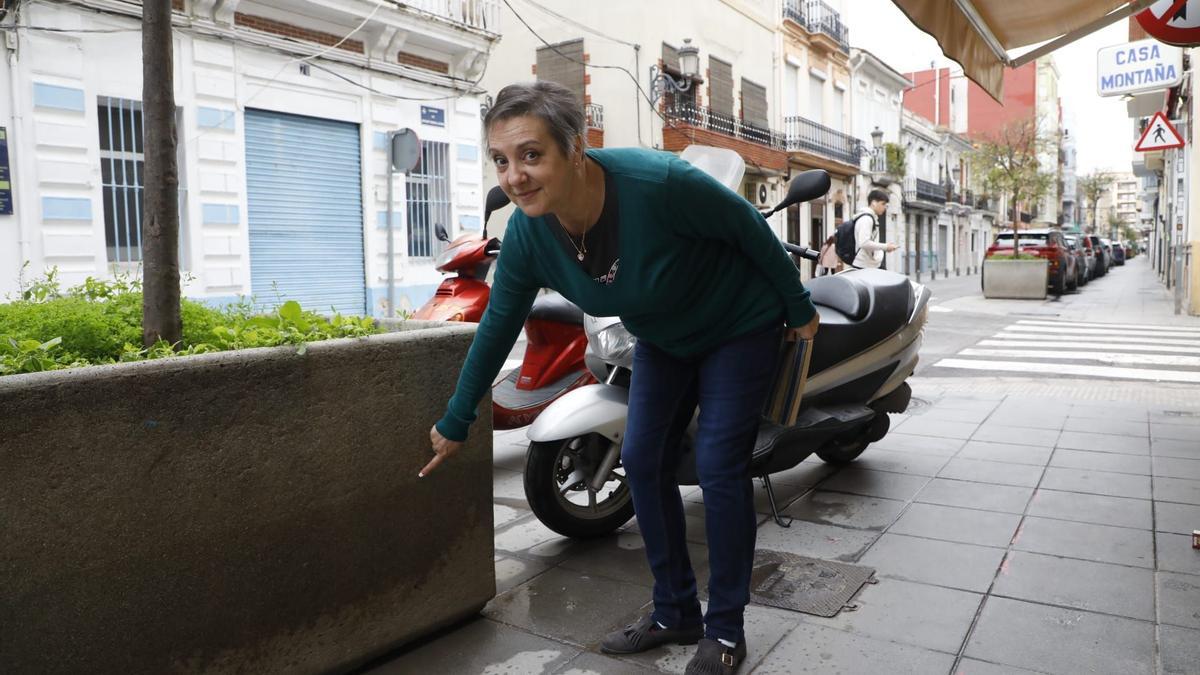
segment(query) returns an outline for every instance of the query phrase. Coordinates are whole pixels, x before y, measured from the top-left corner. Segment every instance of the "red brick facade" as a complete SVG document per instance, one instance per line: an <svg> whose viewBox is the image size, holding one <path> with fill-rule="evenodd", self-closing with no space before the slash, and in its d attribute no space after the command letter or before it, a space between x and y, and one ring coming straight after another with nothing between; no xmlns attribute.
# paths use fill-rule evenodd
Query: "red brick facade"
<svg viewBox="0 0 1200 675"><path fill-rule="evenodd" d="M449 64L417 55L408 52L400 51L397 56L398 63L439 73L448 74L450 69Z"/></svg>
<svg viewBox="0 0 1200 675"><path fill-rule="evenodd" d="M604 147L604 130L590 127L586 131L586 139L588 147L595 148L600 148Z"/></svg>
<svg viewBox="0 0 1200 675"><path fill-rule="evenodd" d="M239 12L235 12L235 25L278 35L329 46L336 44L341 40L341 36L308 29L275 20ZM362 42L357 40L346 40L337 48L360 54L364 54L364 47Z"/></svg>
<svg viewBox="0 0 1200 675"><path fill-rule="evenodd" d="M735 150L749 164L777 171L786 170L788 163L788 154L784 151L771 148L711 130L693 126L677 120L671 126L663 125L663 149L672 152L680 152L688 146L694 144L707 145Z"/></svg>

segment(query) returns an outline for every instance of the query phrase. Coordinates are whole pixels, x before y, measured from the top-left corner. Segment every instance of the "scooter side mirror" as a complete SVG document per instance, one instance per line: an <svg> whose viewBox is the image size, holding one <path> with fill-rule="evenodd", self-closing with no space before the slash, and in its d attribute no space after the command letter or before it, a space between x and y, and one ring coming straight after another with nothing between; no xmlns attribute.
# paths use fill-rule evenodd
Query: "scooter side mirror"
<svg viewBox="0 0 1200 675"><path fill-rule="evenodd" d="M435 225L435 235L438 240L444 242L449 242L448 234L445 228L440 222Z"/></svg>
<svg viewBox="0 0 1200 675"><path fill-rule="evenodd" d="M789 182L785 198L763 217L768 217L779 211L798 203L809 201L824 195L830 190L831 180L828 173L823 170L815 169L800 173Z"/></svg>
<svg viewBox="0 0 1200 675"><path fill-rule="evenodd" d="M506 206L510 203L510 199L504 192L500 186L495 186L489 190L485 200L485 206L483 235L486 239L486 229L488 220L493 212Z"/></svg>

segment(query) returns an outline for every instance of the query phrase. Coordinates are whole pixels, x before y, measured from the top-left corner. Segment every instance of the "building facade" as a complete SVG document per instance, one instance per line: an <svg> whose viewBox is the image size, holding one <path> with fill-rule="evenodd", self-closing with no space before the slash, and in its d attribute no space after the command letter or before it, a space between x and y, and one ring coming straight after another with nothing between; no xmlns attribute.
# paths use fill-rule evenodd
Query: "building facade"
<svg viewBox="0 0 1200 675"><path fill-rule="evenodd" d="M899 250L885 255L884 267L894 270L903 270L903 248L909 243L905 240L904 187L907 155L901 139L904 93L913 83L867 50L853 48L851 52L851 66L852 134L858 139L871 139L857 181L858 196L856 210L866 207L867 196L872 188L884 189L891 194L887 212L880 226L879 241L896 243Z"/></svg>
<svg viewBox="0 0 1200 675"><path fill-rule="evenodd" d="M414 2L373 7L352 1L177 0L173 3L175 87L179 153L180 260L186 295L221 305L249 295L265 302L294 298L312 310L384 314L388 283L396 283L399 309L418 307L431 295L440 277L431 263L440 247L432 232L439 223L453 234L479 228L481 206L480 91L469 84L482 73L496 35L497 3ZM14 291L22 264L35 274L54 266L67 284L137 269L141 262L142 81L140 7L130 2L95 1L26 3L19 16L22 26L11 29L10 57L0 69L0 126L4 127L11 164L12 214L0 216L0 296ZM395 279L387 277L386 182L387 131L406 127L416 130L424 144L421 163L409 176L396 178Z"/></svg>

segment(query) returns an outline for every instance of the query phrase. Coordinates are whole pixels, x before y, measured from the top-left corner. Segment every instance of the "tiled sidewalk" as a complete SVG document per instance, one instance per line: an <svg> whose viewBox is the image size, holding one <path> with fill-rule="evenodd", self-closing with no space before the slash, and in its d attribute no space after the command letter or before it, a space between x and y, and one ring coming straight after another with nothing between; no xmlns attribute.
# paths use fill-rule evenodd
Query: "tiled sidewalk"
<svg viewBox="0 0 1200 675"><path fill-rule="evenodd" d="M1200 528L1200 411L1134 405L979 395L944 397L893 419L893 432L849 467L838 471L814 458L775 478L777 493L796 522L787 530L770 521L762 488L756 490L761 516L758 546L876 567L878 584L866 585L854 601L859 608L829 619L752 605L747 610L748 660L741 673L1200 673L1200 552L1191 548L1191 530ZM522 489L523 434L518 431L496 436L496 567L500 594L478 619L413 649L372 671L380 673L681 673L694 648L675 647L621 660L598 654L597 643L605 633L635 618L649 599L651 582L634 522L615 536L592 542L570 541L546 529L527 511ZM695 564L704 584L703 510L699 491L684 489Z"/></svg>

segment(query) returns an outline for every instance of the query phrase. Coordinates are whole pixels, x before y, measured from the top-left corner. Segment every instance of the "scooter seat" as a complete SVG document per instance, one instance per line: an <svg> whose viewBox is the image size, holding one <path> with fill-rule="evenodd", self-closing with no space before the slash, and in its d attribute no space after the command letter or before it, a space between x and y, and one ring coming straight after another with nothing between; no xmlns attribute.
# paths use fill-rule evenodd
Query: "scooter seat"
<svg viewBox="0 0 1200 675"><path fill-rule="evenodd" d="M810 280L805 286L810 289L821 319L810 363L810 373L816 373L861 353L892 335L904 327L913 309L914 297L911 284L904 276L882 270L864 269Z"/></svg>
<svg viewBox="0 0 1200 675"><path fill-rule="evenodd" d="M582 310L574 304L556 292L537 296L529 314L530 319L549 321L568 324L582 325L584 316Z"/></svg>
<svg viewBox="0 0 1200 675"><path fill-rule="evenodd" d="M869 290L862 284L846 274L812 278L805 287L810 291L812 303L836 309L852 320L858 321L865 317L870 305Z"/></svg>

